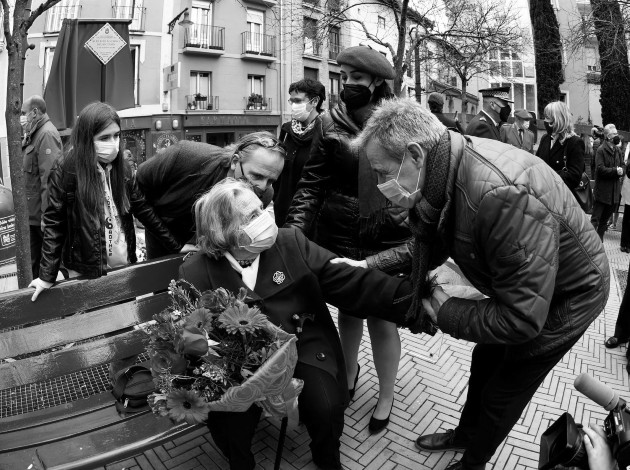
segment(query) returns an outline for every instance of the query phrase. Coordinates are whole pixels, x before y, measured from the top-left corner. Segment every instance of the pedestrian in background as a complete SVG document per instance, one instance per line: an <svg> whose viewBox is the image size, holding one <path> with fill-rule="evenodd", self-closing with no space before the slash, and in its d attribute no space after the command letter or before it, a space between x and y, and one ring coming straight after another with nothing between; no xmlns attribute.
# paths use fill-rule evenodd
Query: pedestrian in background
<svg viewBox="0 0 630 470"><path fill-rule="evenodd" d="M48 204L48 177L53 164L62 155L62 142L58 131L49 118L45 102L41 96L33 95L22 104L20 122L24 132L24 137L22 142L24 185L26 193L28 209L31 259L33 279L39 277L39 270L44 227L43 216Z"/></svg>
<svg viewBox="0 0 630 470"><path fill-rule="evenodd" d="M608 221L620 200L621 184L620 178L624 172L621 150L617 145L621 142L614 124L609 124L604 127L604 140L598 148L596 155L596 164L594 198L594 202L591 221L602 241L605 233L608 227Z"/></svg>
<svg viewBox="0 0 630 470"><path fill-rule="evenodd" d="M411 261L406 241L412 236L406 223L407 211L387 204L376 188L376 178L364 154L355 153L350 146L350 140L360 132L361 128L379 102L393 96L385 79L393 79L395 74L392 66L381 53L366 46L345 48L337 57L343 84L340 103L329 112L322 114L317 120L310 157L305 166L285 225L296 227L318 244L344 258L346 263L356 266L370 267L393 273L409 270ZM374 317L368 317L367 322L379 385L378 401L369 423L369 430L374 434L387 426L394 401L394 389L401 350L400 339L395 325ZM342 308L337 318L346 367L344 379L353 398L359 377L358 354L363 332L363 320L345 314Z"/></svg>
<svg viewBox="0 0 630 470"><path fill-rule="evenodd" d="M536 155L544 161L557 173L572 192L578 186L585 167L584 160L584 142L574 133L572 115L564 102L556 101L548 104L544 110L544 124L547 132L541 139Z"/></svg>
<svg viewBox="0 0 630 470"><path fill-rule="evenodd" d="M501 141L508 144L531 153L534 153L533 148L535 142L534 135L529 129L530 122L532 118L531 114L526 109L520 109L514 112L514 123L510 125L503 125L500 129Z"/></svg>
<svg viewBox="0 0 630 470"><path fill-rule="evenodd" d="M441 93L434 92L429 95L427 102L431 113L435 115L441 123L445 125L449 129L463 134L464 131L458 119L452 119L444 115L443 112L444 99Z"/></svg>
<svg viewBox="0 0 630 470"><path fill-rule="evenodd" d="M56 161L49 175L49 203L44 214L44 229L39 277L28 286L36 288L32 301L36 300L42 290L50 288L55 282L62 262L70 277L84 276L93 278L101 276L112 269L136 262L136 239L132 215L136 216L148 229L162 238L165 245L175 248L179 246L168 230L147 204L134 179L130 168L123 156L123 150L120 146L120 119L115 109L106 103L95 102L88 105L81 111L73 128L67 153Z"/></svg>
<svg viewBox="0 0 630 470"><path fill-rule="evenodd" d="M510 86L503 87L484 89L479 90L483 98L483 109L469 122L465 133L468 135L501 141L501 137L499 128L502 122L506 122L511 112L510 103L514 103L510 98Z"/></svg>
<svg viewBox="0 0 630 470"><path fill-rule="evenodd" d="M316 80L307 78L290 84L289 89L291 112L291 120L283 124L281 128L279 139L283 144L286 152L284 167L278 179L274 184L274 209L276 224L281 227L284 223L305 163L308 159L315 130L315 120L322 111L322 106L326 97L325 86Z"/></svg>

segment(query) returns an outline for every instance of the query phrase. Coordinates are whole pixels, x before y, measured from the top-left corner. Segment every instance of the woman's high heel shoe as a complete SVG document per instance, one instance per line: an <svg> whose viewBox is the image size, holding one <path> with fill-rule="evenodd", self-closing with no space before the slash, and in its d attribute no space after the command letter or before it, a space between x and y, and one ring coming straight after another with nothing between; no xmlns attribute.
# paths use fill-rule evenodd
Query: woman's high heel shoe
<svg viewBox="0 0 630 470"><path fill-rule="evenodd" d="M355 393L360 371L360 366L361 365L357 364L357 372L354 381L353 386L350 390L349 388L349 394L351 401L354 397Z"/></svg>
<svg viewBox="0 0 630 470"><path fill-rule="evenodd" d="M369 431L371 434L375 434L386 428L389 423L390 419L391 411L393 409L393 405L394 401L392 401L392 405L389 412L388 416L384 419L378 419L374 418L374 412L376 411L376 407L370 419L369 424Z"/></svg>

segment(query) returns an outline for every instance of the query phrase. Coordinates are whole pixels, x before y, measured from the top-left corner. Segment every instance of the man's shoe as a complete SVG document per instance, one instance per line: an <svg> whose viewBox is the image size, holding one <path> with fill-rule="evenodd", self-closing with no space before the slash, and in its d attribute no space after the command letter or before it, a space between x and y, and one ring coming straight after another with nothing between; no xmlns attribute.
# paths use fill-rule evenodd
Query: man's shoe
<svg viewBox="0 0 630 470"><path fill-rule="evenodd" d="M463 470L464 468L462 463L460 462L462 461L458 461L456 462L452 462L449 465L445 470Z"/></svg>
<svg viewBox="0 0 630 470"><path fill-rule="evenodd" d="M455 430L451 429L443 433L438 433L421 436L416 439L415 444L418 449L422 451L433 452L438 452L451 450L462 451L466 449L466 442L461 442L456 440L456 435Z"/></svg>
<svg viewBox="0 0 630 470"><path fill-rule="evenodd" d="M605 341L605 347L610 349L615 348L624 344L629 341L626 339L621 339L614 336L612 336Z"/></svg>

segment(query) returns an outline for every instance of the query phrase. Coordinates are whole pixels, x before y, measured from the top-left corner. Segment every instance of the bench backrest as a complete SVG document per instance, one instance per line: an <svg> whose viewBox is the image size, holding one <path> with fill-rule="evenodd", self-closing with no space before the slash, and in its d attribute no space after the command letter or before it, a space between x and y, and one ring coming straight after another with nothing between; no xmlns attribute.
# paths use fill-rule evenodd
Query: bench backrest
<svg viewBox="0 0 630 470"><path fill-rule="evenodd" d="M182 262L182 255L176 255L171 257L130 266L111 272L106 276L97 279L64 281L52 289L41 294L35 303L30 301L34 289L26 289L0 294L0 359L11 359L0 364L0 389L6 389L47 380L142 353L146 344L146 336L142 330L133 329L134 325L151 320L152 316L166 307L170 300L166 290L170 281L178 278L178 269ZM84 342L91 338L99 338L92 341Z"/></svg>

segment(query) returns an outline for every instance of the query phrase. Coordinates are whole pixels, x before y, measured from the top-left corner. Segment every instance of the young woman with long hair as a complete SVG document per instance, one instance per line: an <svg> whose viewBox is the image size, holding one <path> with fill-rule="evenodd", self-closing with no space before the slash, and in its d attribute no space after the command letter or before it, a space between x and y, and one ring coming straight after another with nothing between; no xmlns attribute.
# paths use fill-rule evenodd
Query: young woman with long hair
<svg viewBox="0 0 630 470"><path fill-rule="evenodd" d="M29 285L36 290L31 300L35 301L42 290L52 287L62 264L70 276L99 277L111 269L136 262L136 242L132 214L154 233L159 233L162 241L165 245L178 250L183 248L172 236L144 199L135 182L135 176L123 156L123 149L120 144L120 119L115 109L106 103L95 102L86 106L81 112L72 131L67 153L54 164L49 177L49 204L43 218L44 227L40 276Z"/></svg>

